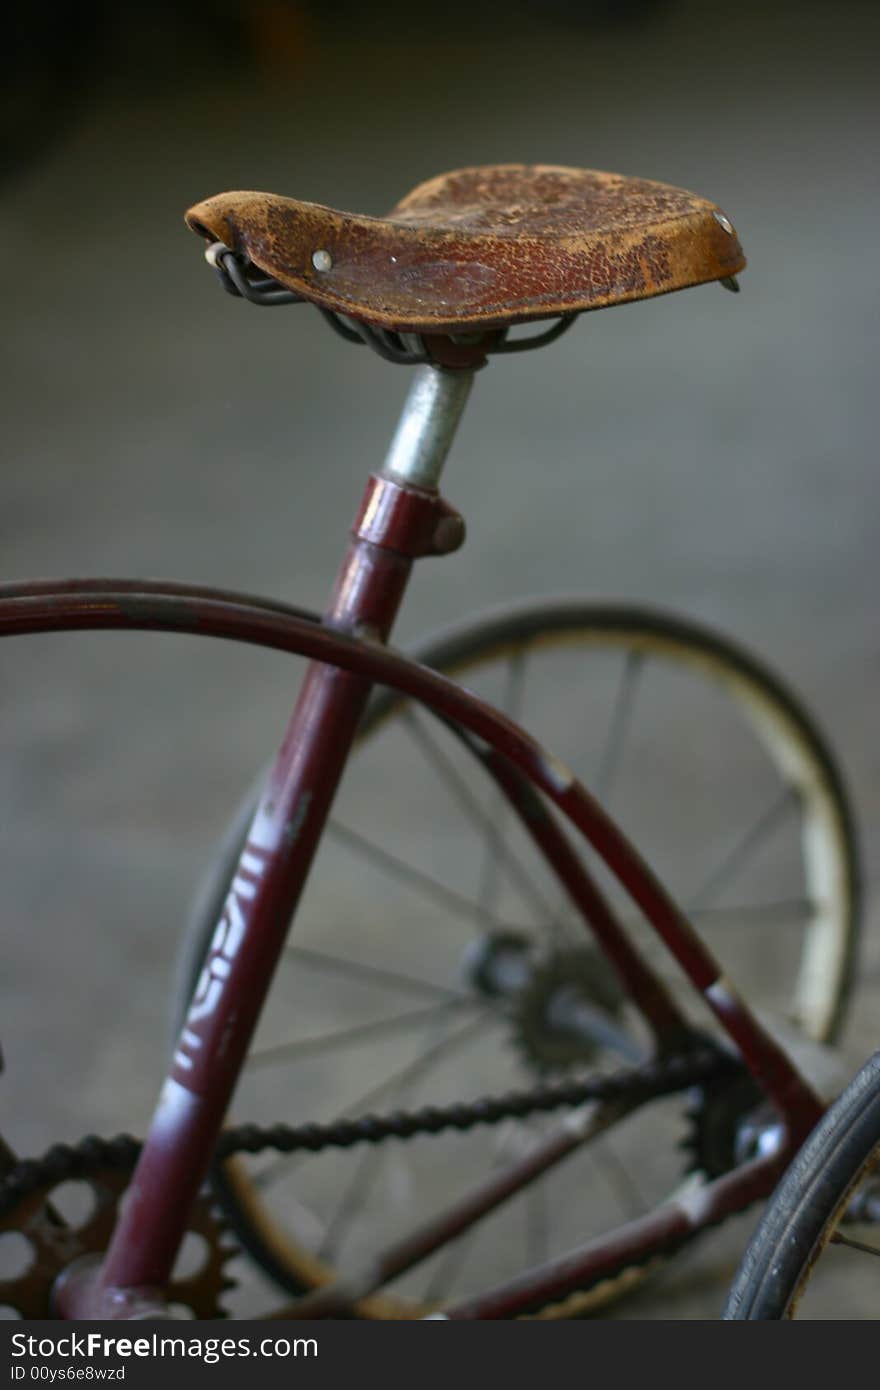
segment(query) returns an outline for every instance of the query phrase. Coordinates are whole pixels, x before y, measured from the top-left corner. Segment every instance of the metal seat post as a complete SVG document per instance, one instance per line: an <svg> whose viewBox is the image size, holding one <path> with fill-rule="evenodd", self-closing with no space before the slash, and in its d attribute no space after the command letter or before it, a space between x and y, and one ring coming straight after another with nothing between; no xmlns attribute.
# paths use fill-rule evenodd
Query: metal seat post
<svg viewBox="0 0 880 1390"><path fill-rule="evenodd" d="M470 394L474 372L467 370L452 370L431 365L417 368L383 466L382 473L400 483L427 489L436 489L459 422Z"/></svg>

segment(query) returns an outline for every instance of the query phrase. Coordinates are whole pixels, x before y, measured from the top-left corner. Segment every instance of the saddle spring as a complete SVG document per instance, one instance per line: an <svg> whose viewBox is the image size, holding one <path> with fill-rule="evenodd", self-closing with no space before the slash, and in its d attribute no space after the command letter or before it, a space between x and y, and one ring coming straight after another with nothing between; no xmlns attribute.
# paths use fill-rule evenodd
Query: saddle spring
<svg viewBox="0 0 880 1390"><path fill-rule="evenodd" d="M205 252L206 261L214 268L226 293L263 307L305 302L302 298L259 269L246 257L218 241L209 245ZM417 365L435 362L435 357L429 352L422 336L417 333L400 333L363 322L318 306L321 314L339 336L350 342L368 346L385 360L400 365ZM558 338L571 326L578 314L563 314L543 331L523 338L509 339L507 327L492 332L484 349L486 353L497 354L519 352L542 346ZM487 336L481 332L449 336L455 344L476 343Z"/></svg>

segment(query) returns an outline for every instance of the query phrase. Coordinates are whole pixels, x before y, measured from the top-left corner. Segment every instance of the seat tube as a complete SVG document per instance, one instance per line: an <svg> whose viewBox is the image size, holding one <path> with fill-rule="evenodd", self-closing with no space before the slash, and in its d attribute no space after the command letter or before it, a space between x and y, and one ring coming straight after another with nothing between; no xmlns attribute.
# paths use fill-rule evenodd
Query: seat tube
<svg viewBox="0 0 880 1390"><path fill-rule="evenodd" d="M219 1132L372 686L367 679L322 663L311 663L248 835L125 1204L100 1274L72 1275L57 1294L63 1316L124 1317L125 1291L162 1288L167 1284L185 1228L189 1209L207 1172ZM457 550L464 537L463 519L438 495L439 478L472 384L473 371L424 366L417 371L382 470L370 478L324 622L357 638L382 643L389 637L415 558Z"/></svg>

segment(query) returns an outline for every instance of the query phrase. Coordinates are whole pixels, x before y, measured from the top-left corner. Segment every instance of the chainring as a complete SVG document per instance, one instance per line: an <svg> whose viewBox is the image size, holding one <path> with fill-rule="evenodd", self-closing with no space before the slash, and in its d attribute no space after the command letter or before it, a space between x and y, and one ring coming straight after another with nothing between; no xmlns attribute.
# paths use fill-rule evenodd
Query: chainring
<svg viewBox="0 0 880 1390"><path fill-rule="evenodd" d="M25 1191L0 1217L0 1249L7 1245L6 1270L14 1260L18 1272L0 1279L0 1303L26 1319L44 1319L57 1316L52 1307L52 1291L58 1277L75 1260L104 1253L114 1228L121 1199L129 1183L134 1162L111 1166L103 1155L92 1164L79 1162L71 1172L58 1171ZM183 1256L196 1252L195 1266L172 1278L165 1294L170 1305L181 1305L198 1319L216 1319L228 1316L221 1304L222 1295L235 1284L226 1274L226 1264L238 1252L225 1224L208 1201L200 1196L194 1204L187 1227L188 1245ZM68 1204L61 1189L73 1181L77 1186L77 1207L86 1197L90 1204L79 1220L66 1221L53 1202L54 1195L62 1207Z"/></svg>

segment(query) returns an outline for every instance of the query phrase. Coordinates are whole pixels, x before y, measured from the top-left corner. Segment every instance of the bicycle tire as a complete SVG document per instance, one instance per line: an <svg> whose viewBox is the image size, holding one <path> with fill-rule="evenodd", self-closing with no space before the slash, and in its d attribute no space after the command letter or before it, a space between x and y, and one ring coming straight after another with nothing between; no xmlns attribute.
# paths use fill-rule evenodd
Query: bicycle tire
<svg viewBox="0 0 880 1390"><path fill-rule="evenodd" d="M766 1209L744 1255L722 1315L725 1320L779 1320L793 1318L813 1274L857 1188L880 1162L880 1051L865 1063L841 1096L830 1106L787 1170Z"/></svg>

